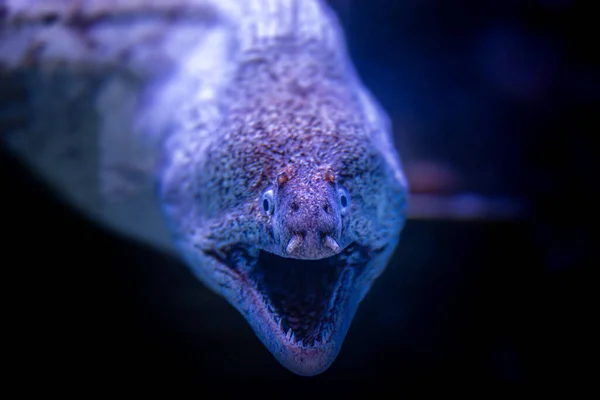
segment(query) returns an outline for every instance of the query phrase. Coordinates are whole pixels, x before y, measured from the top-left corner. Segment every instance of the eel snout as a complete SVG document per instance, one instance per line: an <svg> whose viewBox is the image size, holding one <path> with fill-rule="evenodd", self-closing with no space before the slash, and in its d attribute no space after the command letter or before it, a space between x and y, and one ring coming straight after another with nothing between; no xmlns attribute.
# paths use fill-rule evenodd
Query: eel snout
<svg viewBox="0 0 600 400"><path fill-rule="evenodd" d="M319 201L319 205L314 199L308 198L303 202L295 201L281 217L280 235L283 256L292 258L311 259L318 259L332 256L338 254L342 249L340 245L341 217L339 208L329 202Z"/></svg>
<svg viewBox="0 0 600 400"><path fill-rule="evenodd" d="M293 174L283 173L278 176L275 195L276 200L274 228L278 238L281 256L300 259L321 259L338 254L342 249L341 241L342 221L341 206L339 201L337 188L333 172L329 171L323 175L320 171L306 171L300 170Z"/></svg>

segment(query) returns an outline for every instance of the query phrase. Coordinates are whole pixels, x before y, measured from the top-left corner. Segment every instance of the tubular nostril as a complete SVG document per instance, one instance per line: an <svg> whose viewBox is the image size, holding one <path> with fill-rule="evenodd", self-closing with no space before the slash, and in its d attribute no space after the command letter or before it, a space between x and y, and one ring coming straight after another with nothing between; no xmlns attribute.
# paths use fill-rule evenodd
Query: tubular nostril
<svg viewBox="0 0 600 400"><path fill-rule="evenodd" d="M304 240L304 235L299 234L295 234L290 240L287 245L286 248L286 252L289 254L293 253L299 246L301 246Z"/></svg>
<svg viewBox="0 0 600 400"><path fill-rule="evenodd" d="M290 206L291 211L293 212L297 212L299 209L300 208L297 202L293 202Z"/></svg>
<svg viewBox="0 0 600 400"><path fill-rule="evenodd" d="M327 203L323 205L323 210L326 214L330 214L330 210L329 203L328 205Z"/></svg>
<svg viewBox="0 0 600 400"><path fill-rule="evenodd" d="M340 247L336 240L331 237L332 236L327 235L324 240L324 244L331 249L334 253L338 253L340 251Z"/></svg>

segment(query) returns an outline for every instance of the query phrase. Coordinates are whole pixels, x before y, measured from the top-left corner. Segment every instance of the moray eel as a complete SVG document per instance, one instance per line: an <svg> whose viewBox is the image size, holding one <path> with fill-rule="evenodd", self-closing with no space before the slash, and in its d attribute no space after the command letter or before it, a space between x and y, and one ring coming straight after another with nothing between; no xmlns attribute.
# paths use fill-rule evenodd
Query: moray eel
<svg viewBox="0 0 600 400"><path fill-rule="evenodd" d="M296 374L310 376L324 372L337 357L358 305L385 268L397 244L405 220L407 184L392 138L389 118L361 82L350 61L338 21L326 3L314 0L255 0L244 2L224 1L214 8L228 19L221 30L206 31L201 45L187 47L165 78L149 79L142 89L132 88L131 93L144 92L144 99L134 113L143 133L136 137L156 162L147 162L142 169L156 180L155 205L160 209L178 252L197 277L207 286L222 296L244 316L260 340L281 364ZM109 122L121 115L111 102L111 110L103 114ZM137 161L140 157L126 154L125 158ZM123 220L112 216L118 226ZM115 149L107 145L107 155Z"/></svg>

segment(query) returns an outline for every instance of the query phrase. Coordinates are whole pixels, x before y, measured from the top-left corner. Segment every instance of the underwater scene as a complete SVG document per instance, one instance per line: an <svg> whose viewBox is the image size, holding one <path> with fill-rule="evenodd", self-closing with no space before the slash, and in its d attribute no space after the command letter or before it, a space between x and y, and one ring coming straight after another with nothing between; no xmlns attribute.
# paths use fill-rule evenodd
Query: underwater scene
<svg viewBox="0 0 600 400"><path fill-rule="evenodd" d="M440 384L492 390L515 384L556 385L591 382L589 274L596 250L590 225L597 173L593 136L597 131L600 79L593 38L593 12L572 0L478 1L392 0L126 0L56 1L0 0L0 167L4 216L3 262L11 319L7 324L20 354L14 367L30 379L69 389L79 385L86 391L129 386L144 390L159 384L194 387L194 396L249 392L250 385L259 385L258 396L298 392L402 396L409 389L437 389Z"/></svg>

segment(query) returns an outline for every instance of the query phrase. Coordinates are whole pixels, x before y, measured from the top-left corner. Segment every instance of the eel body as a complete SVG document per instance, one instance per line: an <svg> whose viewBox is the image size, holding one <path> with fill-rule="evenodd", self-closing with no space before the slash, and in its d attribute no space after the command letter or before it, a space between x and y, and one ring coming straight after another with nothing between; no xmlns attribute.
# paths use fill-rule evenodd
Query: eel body
<svg viewBox="0 0 600 400"><path fill-rule="evenodd" d="M63 30L50 45L71 35L80 41L96 39L95 48L71 54L62 49L47 53L27 54L33 39L14 39L26 35L24 20L37 21L29 2L11 1L7 21L15 26L0 38L15 57L2 56L0 66L15 72L28 61L36 72L27 77L37 120L52 125L53 137L45 124L36 123L8 136L7 144L78 207L114 229L177 252L205 285L222 296L243 315L265 346L281 364L296 374L311 376L325 371L336 358L359 303L385 268L395 248L405 221L407 183L392 139L389 118L360 81L347 55L343 34L336 17L324 2L313 0L250 1L88 2L88 9L56 7L53 12L65 17L56 27ZM78 113L76 128L62 122L70 107L48 112L48 97L65 83L81 97L89 96L90 114ZM133 41L126 61L116 50L120 28L131 36L140 31L157 32L152 42L145 37ZM162 17L152 23L118 23L129 11L128 2ZM83 154L64 162L62 151L70 146ZM61 149L50 152L38 143L50 141ZM50 64L53 79L39 78ZM183 13L169 13L160 7L174 7ZM89 5L108 5L101 13ZM56 131L76 129L75 136Z"/></svg>

